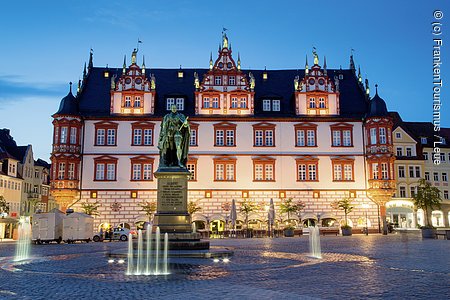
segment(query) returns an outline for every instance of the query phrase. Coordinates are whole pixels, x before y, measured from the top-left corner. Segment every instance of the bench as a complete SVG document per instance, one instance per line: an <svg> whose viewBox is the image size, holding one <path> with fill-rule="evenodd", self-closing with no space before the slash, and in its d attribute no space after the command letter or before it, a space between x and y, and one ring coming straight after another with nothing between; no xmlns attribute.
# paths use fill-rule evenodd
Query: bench
<svg viewBox="0 0 450 300"><path fill-rule="evenodd" d="M320 234L324 236L327 234L333 234L337 236L338 236L339 232L339 229L337 228L320 228Z"/></svg>

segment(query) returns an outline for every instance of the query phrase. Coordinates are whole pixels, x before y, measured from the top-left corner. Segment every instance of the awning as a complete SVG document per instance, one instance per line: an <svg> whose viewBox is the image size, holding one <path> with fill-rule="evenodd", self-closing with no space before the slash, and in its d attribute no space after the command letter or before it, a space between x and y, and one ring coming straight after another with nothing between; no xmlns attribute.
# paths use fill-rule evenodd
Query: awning
<svg viewBox="0 0 450 300"><path fill-rule="evenodd" d="M301 219L304 220L310 219L317 220L319 219L317 218L316 214L312 213L305 213L301 215Z"/></svg>
<svg viewBox="0 0 450 300"><path fill-rule="evenodd" d="M320 214L320 218L321 220L326 219L332 219L337 220L338 218L332 213L322 213L324 214Z"/></svg>
<svg viewBox="0 0 450 300"><path fill-rule="evenodd" d="M203 215L198 213L194 213L192 216L191 222L200 221L207 223L207 219L206 216Z"/></svg>

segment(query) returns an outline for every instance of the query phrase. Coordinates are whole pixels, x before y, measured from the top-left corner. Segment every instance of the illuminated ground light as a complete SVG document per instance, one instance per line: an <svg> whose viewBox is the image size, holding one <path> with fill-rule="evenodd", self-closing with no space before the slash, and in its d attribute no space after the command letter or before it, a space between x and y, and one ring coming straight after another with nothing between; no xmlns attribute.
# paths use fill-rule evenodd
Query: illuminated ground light
<svg viewBox="0 0 450 300"><path fill-rule="evenodd" d="M122 263L126 262L122 259L118 260L119 265L120 264L124 264Z"/></svg>
<svg viewBox="0 0 450 300"><path fill-rule="evenodd" d="M226 263L230 262L229 258L225 258L224 257L223 262Z"/></svg>
<svg viewBox="0 0 450 300"><path fill-rule="evenodd" d="M114 263L114 260L112 259L110 259L109 258L108 263Z"/></svg>
<svg viewBox="0 0 450 300"><path fill-rule="evenodd" d="M220 260L218 258L214 258L213 261L214 263L218 263Z"/></svg>

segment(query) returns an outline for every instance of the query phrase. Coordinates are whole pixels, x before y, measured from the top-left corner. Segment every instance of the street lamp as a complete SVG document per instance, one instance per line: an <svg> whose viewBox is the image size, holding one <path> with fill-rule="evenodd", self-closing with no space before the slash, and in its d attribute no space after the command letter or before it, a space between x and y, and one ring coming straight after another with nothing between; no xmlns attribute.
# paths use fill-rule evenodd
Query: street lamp
<svg viewBox="0 0 450 300"><path fill-rule="evenodd" d="M362 208L365 209L365 213L366 217L365 222L365 235L368 235L368 210L370 207L370 205L365 203L363 205L362 203Z"/></svg>

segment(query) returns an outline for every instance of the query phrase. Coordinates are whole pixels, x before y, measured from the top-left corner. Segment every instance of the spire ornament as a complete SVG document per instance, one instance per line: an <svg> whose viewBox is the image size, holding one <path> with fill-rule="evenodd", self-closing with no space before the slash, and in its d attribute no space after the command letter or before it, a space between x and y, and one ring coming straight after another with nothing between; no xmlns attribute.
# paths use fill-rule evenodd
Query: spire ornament
<svg viewBox="0 0 450 300"><path fill-rule="evenodd" d="M126 55L124 55L123 68L123 74L127 73L126 72Z"/></svg>
<svg viewBox="0 0 450 300"><path fill-rule="evenodd" d="M316 47L313 47L313 51L312 51L314 58L314 65L318 65L319 64L319 60L318 55L316 49Z"/></svg>

